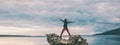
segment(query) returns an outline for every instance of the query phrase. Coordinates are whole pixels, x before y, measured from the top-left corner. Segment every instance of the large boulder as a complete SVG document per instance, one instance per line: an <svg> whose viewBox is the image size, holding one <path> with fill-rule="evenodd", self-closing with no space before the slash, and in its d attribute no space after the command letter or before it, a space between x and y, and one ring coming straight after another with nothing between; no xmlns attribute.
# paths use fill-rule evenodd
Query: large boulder
<svg viewBox="0 0 120 45"><path fill-rule="evenodd" d="M88 42L87 44L86 39L83 38L79 35L73 35L68 38L70 39L62 39L59 35L52 33L48 34L46 34L48 43L51 45L88 45Z"/></svg>

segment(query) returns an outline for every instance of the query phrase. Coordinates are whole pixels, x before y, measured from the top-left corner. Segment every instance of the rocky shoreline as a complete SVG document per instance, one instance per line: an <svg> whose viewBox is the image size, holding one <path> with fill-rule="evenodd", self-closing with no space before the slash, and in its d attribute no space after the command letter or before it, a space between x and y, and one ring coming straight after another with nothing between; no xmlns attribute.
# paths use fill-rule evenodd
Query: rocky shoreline
<svg viewBox="0 0 120 45"><path fill-rule="evenodd" d="M70 39L61 39L63 38L58 35L54 33L49 33L51 34L46 34L48 43L51 45L87 45L89 44L85 41L88 41L79 35L73 35L68 38Z"/></svg>

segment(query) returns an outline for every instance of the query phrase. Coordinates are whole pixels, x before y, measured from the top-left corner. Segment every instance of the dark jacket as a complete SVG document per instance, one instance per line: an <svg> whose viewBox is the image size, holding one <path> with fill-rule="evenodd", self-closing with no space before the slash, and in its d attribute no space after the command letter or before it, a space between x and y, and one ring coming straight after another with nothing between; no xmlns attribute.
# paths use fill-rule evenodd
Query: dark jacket
<svg viewBox="0 0 120 45"><path fill-rule="evenodd" d="M60 20L64 23L63 27L66 28L68 27L68 23L74 23L66 20L68 19L62 20L61 18Z"/></svg>

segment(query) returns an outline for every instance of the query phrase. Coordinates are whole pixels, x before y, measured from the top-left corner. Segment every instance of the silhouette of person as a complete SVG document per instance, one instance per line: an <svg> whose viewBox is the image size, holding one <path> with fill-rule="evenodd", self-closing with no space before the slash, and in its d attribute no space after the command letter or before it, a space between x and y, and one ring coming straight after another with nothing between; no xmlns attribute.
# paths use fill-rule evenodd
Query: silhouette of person
<svg viewBox="0 0 120 45"><path fill-rule="evenodd" d="M64 27L60 35L60 38L65 30L66 30L69 35L70 37L71 35L68 29L68 23L75 23L71 21L67 21L67 19L61 20L63 19L59 18L64 24L63 27Z"/></svg>

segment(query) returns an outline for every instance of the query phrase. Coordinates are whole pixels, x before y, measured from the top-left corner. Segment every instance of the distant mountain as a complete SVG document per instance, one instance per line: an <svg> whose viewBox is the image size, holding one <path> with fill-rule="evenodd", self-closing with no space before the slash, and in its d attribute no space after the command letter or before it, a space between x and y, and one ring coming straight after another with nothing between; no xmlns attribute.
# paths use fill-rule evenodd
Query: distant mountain
<svg viewBox="0 0 120 45"><path fill-rule="evenodd" d="M116 28L118 29L115 29L108 31L102 33L96 34L94 35L120 35L120 28Z"/></svg>
<svg viewBox="0 0 120 45"><path fill-rule="evenodd" d="M47 37L45 36L36 36L24 35L0 35L0 37Z"/></svg>
<svg viewBox="0 0 120 45"><path fill-rule="evenodd" d="M30 37L32 36L26 35L0 35L0 37Z"/></svg>

